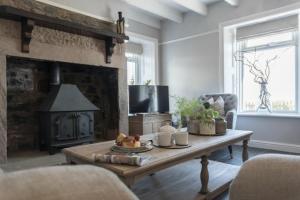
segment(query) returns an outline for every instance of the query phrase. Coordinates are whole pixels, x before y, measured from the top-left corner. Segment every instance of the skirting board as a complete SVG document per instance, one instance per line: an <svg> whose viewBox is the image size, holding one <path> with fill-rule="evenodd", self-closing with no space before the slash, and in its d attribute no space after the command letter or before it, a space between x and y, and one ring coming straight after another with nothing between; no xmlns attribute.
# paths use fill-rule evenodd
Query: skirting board
<svg viewBox="0 0 300 200"><path fill-rule="evenodd" d="M292 144L282 143L266 141L256 140L252 140L250 139L248 146L251 147L265 149L280 151L292 153L299 153L300 155L300 145ZM241 143L238 143L238 145L241 145Z"/></svg>

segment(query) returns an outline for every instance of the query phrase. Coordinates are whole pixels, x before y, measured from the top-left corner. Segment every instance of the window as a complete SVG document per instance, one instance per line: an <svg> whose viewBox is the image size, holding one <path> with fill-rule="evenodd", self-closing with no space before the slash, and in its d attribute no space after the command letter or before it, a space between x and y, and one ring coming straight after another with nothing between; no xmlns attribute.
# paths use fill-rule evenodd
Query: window
<svg viewBox="0 0 300 200"><path fill-rule="evenodd" d="M297 35L295 30L290 30L288 31L276 32L271 34L267 34L238 40L237 45L238 52L236 56L237 66L238 82L237 87L240 103L240 112L254 112L268 109L273 112L286 112L284 113L298 112L297 93Z"/></svg>
<svg viewBox="0 0 300 200"><path fill-rule="evenodd" d="M144 36L140 37L134 35L130 35L130 41L126 45L126 51L127 65L128 85L136 85L149 84L153 85L156 84L157 60L156 54L158 46L157 45L157 39L149 38Z"/></svg>
<svg viewBox="0 0 300 200"><path fill-rule="evenodd" d="M128 85L133 85L139 83L139 75L138 77L139 71L139 62L138 57L133 55L134 54L126 54L127 60L127 75Z"/></svg>

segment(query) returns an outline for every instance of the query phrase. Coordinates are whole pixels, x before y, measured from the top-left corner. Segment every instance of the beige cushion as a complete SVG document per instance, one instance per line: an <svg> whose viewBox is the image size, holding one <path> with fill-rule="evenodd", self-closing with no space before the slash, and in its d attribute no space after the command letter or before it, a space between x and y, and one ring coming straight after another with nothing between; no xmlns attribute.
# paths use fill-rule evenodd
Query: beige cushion
<svg viewBox="0 0 300 200"><path fill-rule="evenodd" d="M57 166L55 167L40 168L9 173L4 174L0 180L0 199L7 200L113 200L136 200L137 198L119 179L118 177L111 172L99 167L87 166Z"/></svg>
<svg viewBox="0 0 300 200"><path fill-rule="evenodd" d="M275 154L266 154L264 155L257 156L252 159L248 161L241 167L240 171L237 176L232 183L230 187L229 195L231 200L300 200L300 156L296 156Z"/></svg>
<svg viewBox="0 0 300 200"><path fill-rule="evenodd" d="M211 105L215 104L214 103L214 101L213 97L210 98L206 101Z"/></svg>
<svg viewBox="0 0 300 200"><path fill-rule="evenodd" d="M225 116L225 115L224 105L225 103L222 97L220 95L216 100L215 102L212 96L208 101L209 104L211 105L212 109L218 112L220 116Z"/></svg>

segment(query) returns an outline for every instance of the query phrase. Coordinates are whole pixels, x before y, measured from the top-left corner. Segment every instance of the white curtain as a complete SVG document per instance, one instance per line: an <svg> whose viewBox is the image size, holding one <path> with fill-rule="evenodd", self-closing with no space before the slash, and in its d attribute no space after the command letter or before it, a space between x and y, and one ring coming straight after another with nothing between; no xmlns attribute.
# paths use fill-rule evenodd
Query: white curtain
<svg viewBox="0 0 300 200"><path fill-rule="evenodd" d="M136 54L141 55L143 54L143 45L138 43L131 42L127 42L129 43L126 43L126 53Z"/></svg>
<svg viewBox="0 0 300 200"><path fill-rule="evenodd" d="M237 28L236 35L237 40L243 39L263 34L275 32L289 29L293 29L298 27L298 15L294 15L282 18L254 24L241 27Z"/></svg>
<svg viewBox="0 0 300 200"><path fill-rule="evenodd" d="M145 84L146 82L150 80L151 81L150 83L151 85L155 84L155 48L154 44L148 43L150 44L144 44L143 47L143 54L141 57L141 84Z"/></svg>

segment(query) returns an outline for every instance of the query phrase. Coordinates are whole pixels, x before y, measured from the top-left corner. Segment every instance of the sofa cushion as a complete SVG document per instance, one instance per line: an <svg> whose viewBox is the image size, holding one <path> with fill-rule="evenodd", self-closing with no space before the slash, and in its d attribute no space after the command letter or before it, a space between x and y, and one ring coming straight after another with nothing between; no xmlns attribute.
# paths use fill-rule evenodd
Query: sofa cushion
<svg viewBox="0 0 300 200"><path fill-rule="evenodd" d="M224 107L224 103L225 103L222 97L220 95L216 100L212 99L214 98L212 97L206 101L211 105L211 108L219 113L219 115L224 117L225 115Z"/></svg>
<svg viewBox="0 0 300 200"><path fill-rule="evenodd" d="M111 172L99 167L90 166L84 165L86 166L59 166L27 170L9 173L4 174L2 178L0 178L0 195L1 199L10 200L35 200L39 199L48 200L101 200L134 200L138 198L119 180L119 178Z"/></svg>
<svg viewBox="0 0 300 200"><path fill-rule="evenodd" d="M199 97L199 100L204 101L206 101L212 97L215 101L220 95L222 97L225 103L224 106L225 114L229 111L234 109L235 111L237 108L238 100L236 95L234 94L207 94Z"/></svg>

